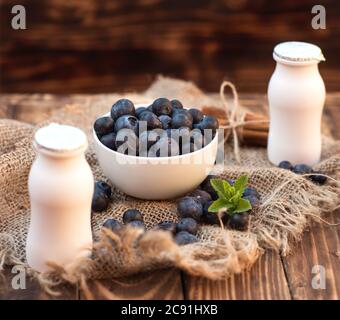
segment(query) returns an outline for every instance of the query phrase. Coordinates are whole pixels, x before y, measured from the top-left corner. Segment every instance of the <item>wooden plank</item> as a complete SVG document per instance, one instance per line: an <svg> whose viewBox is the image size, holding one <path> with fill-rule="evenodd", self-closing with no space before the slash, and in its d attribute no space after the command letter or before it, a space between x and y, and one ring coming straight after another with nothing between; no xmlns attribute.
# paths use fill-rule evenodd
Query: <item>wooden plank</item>
<svg viewBox="0 0 340 320"><path fill-rule="evenodd" d="M17 120L30 123L31 124L37 124L49 118L53 112L54 112L59 108L63 107L67 104L76 103L82 104L88 97L88 95L57 95L59 96L48 94L35 94L33 95L23 95L22 94L23 98L20 103L16 105L16 111L14 117Z"/></svg>
<svg viewBox="0 0 340 320"><path fill-rule="evenodd" d="M269 300L276 300L278 299L287 300L291 298L280 257L278 254L268 251L255 264L251 270L222 281L213 281L203 278L184 275L185 293L185 299L206 300L210 299L227 300Z"/></svg>
<svg viewBox="0 0 340 320"><path fill-rule="evenodd" d="M12 284L12 278L18 273L12 273L10 269L6 267L2 274L0 272L0 300L51 300L49 299L58 300L73 300L78 299L78 290L77 286L67 285L60 285L53 289L54 291L58 292L58 295L51 295L45 292L37 281L29 278L28 276L26 279L26 289L13 289Z"/></svg>
<svg viewBox="0 0 340 320"><path fill-rule="evenodd" d="M270 56L275 43L271 43L255 53L259 61L255 64L249 57L240 55L239 50L229 49L207 53L203 50L182 51L139 49L131 56L130 52L125 50L80 52L76 51L33 51L31 55L24 52L9 52L0 54L0 68L2 72L0 79L0 92L9 93L60 93L97 93L110 92L143 91L153 82L158 74L162 74L180 78L197 83L201 88L208 92L216 92L224 79L234 82L240 92L255 92L266 93L269 79L274 70L274 62ZM319 66L329 92L338 90L339 70L336 57L328 57L327 64ZM330 53L338 51L330 49Z"/></svg>
<svg viewBox="0 0 340 320"><path fill-rule="evenodd" d="M47 119L54 112L59 108L61 108L68 104L76 103L81 105L90 99L95 100L99 95L63 95L41 94L0 94L0 119L1 117L1 110L6 110L6 114L2 117L6 117L32 124L37 124Z"/></svg>
<svg viewBox="0 0 340 320"><path fill-rule="evenodd" d="M339 1L327 0L327 30L314 30L310 24L312 16L310 0L301 1L297 4L295 0L277 1L264 0L260 1L190 1L174 0L170 2L145 0L136 2L131 0L98 2L93 0L45 1L21 0L27 11L27 29L19 31L11 28L11 7L18 3L14 0L1 0L0 5L0 67L2 71L0 79L0 91L5 92L43 92L47 93L102 92L129 90L145 90L158 73L194 81L207 91L217 91L221 81L226 78L236 83L240 91L265 92L274 67L271 52L276 43L290 39L309 39L322 47L328 62L320 65L328 90L338 90L339 68L338 57L340 42L332 40L340 36L340 24L337 15L339 11Z"/></svg>
<svg viewBox="0 0 340 320"><path fill-rule="evenodd" d="M100 281L93 281L88 284L90 295L81 291L80 298L83 299L106 299L143 300L141 299L150 300L180 300L184 299L180 271L173 269L168 269L166 270L161 270L124 278L99 280Z"/></svg>
<svg viewBox="0 0 340 320"><path fill-rule="evenodd" d="M283 258L284 265L293 299L316 299L325 300L329 299L336 300L340 300L340 279L339 275L340 269L340 226L330 226L320 223L314 223L308 232L305 233L301 242L297 243L291 255ZM318 275L322 276L317 269L313 270L318 264L324 268L326 277L325 288L313 288L312 282ZM340 210L328 215L324 218L331 223L340 223Z"/></svg>
<svg viewBox="0 0 340 320"><path fill-rule="evenodd" d="M301 0L298 5L295 0L287 0L283 2L266 0L260 1L232 1L216 0L212 3L208 1L188 1L174 0L170 2L145 0L139 1L127 0L123 2L112 1L98 2L91 0L70 0L38 1L22 0L21 4L25 6L27 11L27 29L23 32L11 29L11 7L18 3L14 0L2 0L0 18L3 35L1 50L14 50L21 51L23 47L28 49L81 51L98 50L113 50L125 48L132 50L144 48L175 50L189 50L204 48L208 53L223 48L244 47L256 49L269 42L273 43L290 39L312 39L327 45L327 47L339 47L339 43L333 40L340 33L340 25L337 17L339 2L335 0L327 0L327 30L315 30L310 25L312 17L310 0Z"/></svg>

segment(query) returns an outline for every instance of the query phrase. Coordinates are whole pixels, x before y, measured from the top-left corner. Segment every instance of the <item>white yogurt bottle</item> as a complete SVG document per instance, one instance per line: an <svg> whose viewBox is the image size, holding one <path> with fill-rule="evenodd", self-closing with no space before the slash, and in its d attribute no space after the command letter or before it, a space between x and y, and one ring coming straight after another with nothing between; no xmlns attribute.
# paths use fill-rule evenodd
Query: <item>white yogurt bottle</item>
<svg viewBox="0 0 340 320"><path fill-rule="evenodd" d="M63 266L67 266L79 257L83 257L91 254L92 244L91 217L91 204L94 186L94 179L90 168L83 154L87 147L87 138L83 131L75 127L56 124L51 124L40 129L36 132L33 144L37 152L37 156L31 168L28 180L31 209L31 217L26 247L26 255L28 264L34 269L41 272L48 270L47 262L53 262Z"/></svg>
<svg viewBox="0 0 340 320"><path fill-rule="evenodd" d="M325 60L319 47L315 45L303 42L285 42L277 45L274 49L273 56L277 63L275 70L270 80L268 90L268 94L270 117L270 126L268 142L268 156L270 161L276 165L281 161L288 160L293 164L304 163L309 165L313 165L319 162L321 151L321 122L322 112L325 100L325 86L318 69L318 63Z"/></svg>

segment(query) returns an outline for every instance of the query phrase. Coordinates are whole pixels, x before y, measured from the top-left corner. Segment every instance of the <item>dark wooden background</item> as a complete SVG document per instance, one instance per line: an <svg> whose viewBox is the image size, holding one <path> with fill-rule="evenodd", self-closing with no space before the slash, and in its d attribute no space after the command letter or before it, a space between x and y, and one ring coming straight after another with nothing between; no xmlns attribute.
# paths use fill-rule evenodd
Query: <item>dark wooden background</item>
<svg viewBox="0 0 340 320"><path fill-rule="evenodd" d="M218 0L214 1L192 0L121 0L0 0L0 92L17 92L84 93L143 90L160 74L192 80L207 91L217 91L222 79L233 80L242 92L265 92L268 80L274 67L271 54L275 43L290 40L301 40L317 43L323 50L328 61L320 66L328 91L340 90L340 0L317 1L309 0ZM11 29L11 6L21 3L27 8L27 30L15 31ZM311 26L311 7L316 4L325 5L327 12L327 30L314 30Z"/></svg>

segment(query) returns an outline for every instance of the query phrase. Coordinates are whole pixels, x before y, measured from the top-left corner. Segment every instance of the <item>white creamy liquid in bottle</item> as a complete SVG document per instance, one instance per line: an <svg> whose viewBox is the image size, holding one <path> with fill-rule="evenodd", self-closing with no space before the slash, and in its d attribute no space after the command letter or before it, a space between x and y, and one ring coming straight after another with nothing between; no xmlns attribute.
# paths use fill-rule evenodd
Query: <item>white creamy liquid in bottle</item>
<svg viewBox="0 0 340 320"><path fill-rule="evenodd" d="M314 165L320 161L321 149L321 120L323 108L325 100L325 88L324 83L319 73L318 66L319 62L325 60L319 47L305 42L285 42L278 45L274 48L273 56L277 63L276 68L270 80L268 90L268 94L270 117L270 126L268 144L268 159L277 166L282 160L288 160L293 164L304 163L310 165Z"/></svg>
<svg viewBox="0 0 340 320"><path fill-rule="evenodd" d="M86 135L80 129L70 126L55 124L51 124L38 130L35 135L34 146L37 152L36 158L32 165L29 176L29 189L31 209L31 218L26 247L26 255L28 264L34 269L41 272L48 270L47 262L53 262L65 267L80 257L88 256L91 252L92 246L91 215L91 204L94 186L93 175L84 155L87 145Z"/></svg>

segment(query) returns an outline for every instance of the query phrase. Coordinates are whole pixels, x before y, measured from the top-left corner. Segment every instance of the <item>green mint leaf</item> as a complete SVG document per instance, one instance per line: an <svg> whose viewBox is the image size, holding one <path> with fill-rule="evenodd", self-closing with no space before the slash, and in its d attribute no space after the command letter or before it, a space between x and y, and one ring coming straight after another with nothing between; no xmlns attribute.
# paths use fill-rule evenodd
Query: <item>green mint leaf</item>
<svg viewBox="0 0 340 320"><path fill-rule="evenodd" d="M227 200L228 200L228 194L225 193L224 188L223 180L219 179L211 179L210 182L212 186L217 193L220 199L221 198Z"/></svg>
<svg viewBox="0 0 340 320"><path fill-rule="evenodd" d="M229 205L227 201L223 199L217 199L209 206L208 211L211 212L218 212L222 209L228 209Z"/></svg>
<svg viewBox="0 0 340 320"><path fill-rule="evenodd" d="M240 213L245 212L251 209L252 207L249 201L250 200L243 199L241 198L238 203L237 207L234 211L234 213Z"/></svg>
<svg viewBox="0 0 340 320"><path fill-rule="evenodd" d="M231 189L232 187L228 181L224 180L221 182L223 182L223 186L224 192L228 199L229 198L233 195L232 194Z"/></svg>
<svg viewBox="0 0 340 320"><path fill-rule="evenodd" d="M237 206L239 201L242 197L242 194L238 191L236 191L234 195L228 200L233 203L236 208Z"/></svg>
<svg viewBox="0 0 340 320"><path fill-rule="evenodd" d="M242 195L244 191L247 186L248 182L248 176L245 175L240 177L235 181L234 185L235 189L241 192Z"/></svg>

